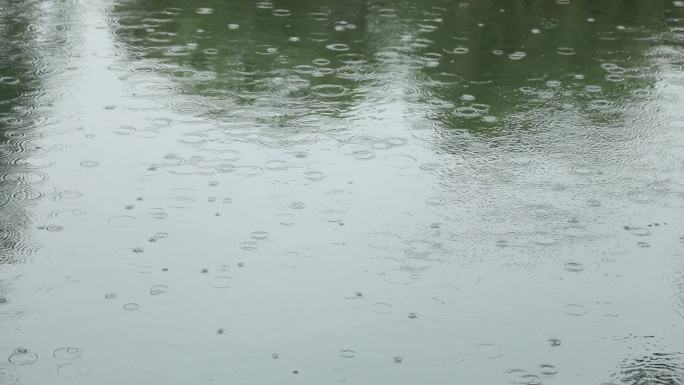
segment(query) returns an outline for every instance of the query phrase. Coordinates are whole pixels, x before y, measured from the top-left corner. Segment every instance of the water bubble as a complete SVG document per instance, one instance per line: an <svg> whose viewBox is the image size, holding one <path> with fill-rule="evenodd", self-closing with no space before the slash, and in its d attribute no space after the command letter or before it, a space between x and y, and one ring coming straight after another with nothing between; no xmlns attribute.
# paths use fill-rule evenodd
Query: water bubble
<svg viewBox="0 0 684 385"><path fill-rule="evenodd" d="M359 150L361 151L357 151L352 154L355 159L362 160L367 160L374 159L376 155L375 154L374 152L367 150Z"/></svg>
<svg viewBox="0 0 684 385"><path fill-rule="evenodd" d="M455 116L466 118L475 118L481 116L481 111L471 106L463 106L455 108L454 113Z"/></svg>
<svg viewBox="0 0 684 385"><path fill-rule="evenodd" d="M514 60L519 60L524 58L528 55L524 52L520 51L516 51L508 55L509 59Z"/></svg>
<svg viewBox="0 0 684 385"><path fill-rule="evenodd" d="M526 371L522 369L509 369L504 372L508 381L515 384L530 385L539 385L542 383L538 375L531 374Z"/></svg>
<svg viewBox="0 0 684 385"><path fill-rule="evenodd" d="M553 365L549 364L543 364L541 365L540 366L540 373L546 376L552 376L558 373L558 369Z"/></svg>
<svg viewBox="0 0 684 385"><path fill-rule="evenodd" d="M330 44L326 45L326 48L330 50L342 52L344 51L348 51L349 50L349 46L347 44L339 43L332 43L334 44Z"/></svg>
<svg viewBox="0 0 684 385"><path fill-rule="evenodd" d="M456 47L452 49L448 50L447 49L443 49L444 52L446 53L460 55L466 54L469 52L469 48L460 46L462 47Z"/></svg>
<svg viewBox="0 0 684 385"><path fill-rule="evenodd" d="M81 357L82 353L81 349L77 347L69 346L65 346L67 347L62 347L57 349L53 352L53 356L58 359L65 360L73 360Z"/></svg>
<svg viewBox="0 0 684 385"><path fill-rule="evenodd" d="M318 96L328 98L339 97L346 94L347 90L344 86L331 84L323 84L312 87L312 92Z"/></svg>
<svg viewBox="0 0 684 385"><path fill-rule="evenodd" d="M356 352L354 350L346 349L340 351L340 356L344 358L353 358L356 356Z"/></svg>
<svg viewBox="0 0 684 385"><path fill-rule="evenodd" d="M567 56L574 55L575 53L575 49L570 47L560 47L556 50L558 54Z"/></svg>
<svg viewBox="0 0 684 385"><path fill-rule="evenodd" d="M318 181L324 179L325 175L321 172L317 171L309 170L304 172L304 178L309 180L312 181Z"/></svg>
<svg viewBox="0 0 684 385"><path fill-rule="evenodd" d="M150 294L153 295L159 295L165 293L169 291L169 287L165 285L154 285L150 287Z"/></svg>
<svg viewBox="0 0 684 385"><path fill-rule="evenodd" d="M127 303L123 305L123 309L126 311L135 311L139 309L140 307L140 305L136 303Z"/></svg>
<svg viewBox="0 0 684 385"><path fill-rule="evenodd" d="M587 314L588 311L585 306L577 304L568 304L564 306L564 310L566 314L573 316L581 316Z"/></svg>
<svg viewBox="0 0 684 385"><path fill-rule="evenodd" d="M550 338L548 341L549 345L553 347L556 347L561 346L562 343L560 339L556 338Z"/></svg>
<svg viewBox="0 0 684 385"><path fill-rule="evenodd" d="M19 365L29 365L35 363L38 359L38 354L31 352L24 348L17 348L9 357L9 362Z"/></svg>
<svg viewBox="0 0 684 385"><path fill-rule="evenodd" d="M88 168L94 168L99 166L99 162L98 161L90 160L85 160L87 161L83 161L79 164L83 167Z"/></svg>
<svg viewBox="0 0 684 385"><path fill-rule="evenodd" d="M228 288L232 287L233 280L231 277L227 276L215 276L214 278L213 276L211 283L211 287L222 289Z"/></svg>
<svg viewBox="0 0 684 385"><path fill-rule="evenodd" d="M257 249L257 245L256 242L246 241L248 242L242 242L239 246L241 249L249 251L252 251Z"/></svg>
<svg viewBox="0 0 684 385"><path fill-rule="evenodd" d="M255 231L251 233L250 237L257 240L264 240L269 238L270 236L270 234L268 232L264 231Z"/></svg>
<svg viewBox="0 0 684 385"><path fill-rule="evenodd" d="M286 9L274 9L271 13L275 16L284 17L289 16L291 15L291 11Z"/></svg>
<svg viewBox="0 0 684 385"><path fill-rule="evenodd" d="M571 272L579 272L584 270L584 268L582 264L575 262L569 262L564 265L564 270Z"/></svg>
<svg viewBox="0 0 684 385"><path fill-rule="evenodd" d="M46 230L50 232L59 232L63 230L64 229L62 226L58 225L49 225L45 227Z"/></svg>
<svg viewBox="0 0 684 385"><path fill-rule="evenodd" d="M408 314L408 318L411 319L417 319L418 317L416 313L412 312Z"/></svg>

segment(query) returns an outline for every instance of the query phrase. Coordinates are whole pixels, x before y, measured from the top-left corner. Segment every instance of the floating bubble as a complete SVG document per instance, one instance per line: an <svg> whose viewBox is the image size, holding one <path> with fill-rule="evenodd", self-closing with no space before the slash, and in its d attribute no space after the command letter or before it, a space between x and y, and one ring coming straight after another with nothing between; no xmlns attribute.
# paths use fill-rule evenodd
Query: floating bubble
<svg viewBox="0 0 684 385"><path fill-rule="evenodd" d="M344 86L339 85L327 84L323 84L312 87L313 93L321 97L330 98L338 97L342 96L346 94L347 90Z"/></svg>
<svg viewBox="0 0 684 385"><path fill-rule="evenodd" d="M375 158L375 153L371 151L367 150L360 150L362 151L357 151L352 154L355 159L362 160L370 160Z"/></svg>
<svg viewBox="0 0 684 385"><path fill-rule="evenodd" d="M169 291L169 287L165 285L154 285L150 287L150 294L153 295L158 295L163 294Z"/></svg>
<svg viewBox="0 0 684 385"><path fill-rule="evenodd" d="M45 227L46 230L50 232L60 232L64 229L62 226L58 225L49 225Z"/></svg>
<svg viewBox="0 0 684 385"><path fill-rule="evenodd" d="M577 304L569 304L564 306L564 310L566 314L573 316L580 316L584 315L588 313L588 311L585 306Z"/></svg>
<svg viewBox="0 0 684 385"><path fill-rule="evenodd" d="M540 366L540 373L546 376L552 376L558 373L558 369L553 365L549 364L543 364L541 365Z"/></svg>
<svg viewBox="0 0 684 385"><path fill-rule="evenodd" d="M269 238L270 236L270 234L268 232L264 231L255 231L251 233L250 237L257 240L264 240Z"/></svg>
<svg viewBox="0 0 684 385"><path fill-rule="evenodd" d="M356 356L356 352L354 350L346 349L340 351L340 356L343 358L353 358Z"/></svg>
<svg viewBox="0 0 684 385"><path fill-rule="evenodd" d="M65 360L73 360L78 358L82 356L82 351L79 347L67 346L56 349L53 353L53 356L58 359Z"/></svg>
<svg viewBox="0 0 684 385"><path fill-rule="evenodd" d="M527 385L541 385L541 379L536 375L530 373L522 369L508 369L504 373L509 382L516 384Z"/></svg>
<svg viewBox="0 0 684 385"><path fill-rule="evenodd" d="M18 365L29 365L35 363L38 359L38 354L31 352L24 348L17 348L8 358L9 362Z"/></svg>
<svg viewBox="0 0 684 385"><path fill-rule="evenodd" d="M256 242L246 241L248 242L242 242L239 246L241 249L249 251L252 251L258 248Z"/></svg>
<svg viewBox="0 0 684 385"><path fill-rule="evenodd" d="M135 311L139 309L140 307L140 305L136 303L127 303L123 305L123 309L127 311Z"/></svg>
<svg viewBox="0 0 684 385"><path fill-rule="evenodd" d="M291 11L286 9L275 9L271 12L274 16L283 17L289 16L291 15Z"/></svg>
<svg viewBox="0 0 684 385"><path fill-rule="evenodd" d="M330 50L344 52L342 51L347 51L349 50L349 46L347 44L339 43L332 43L334 44L330 44L326 45L326 48Z"/></svg>
<svg viewBox="0 0 684 385"><path fill-rule="evenodd" d="M99 166L100 165L98 161L90 160L85 160L87 161L83 161L79 164L83 167L88 168L94 168Z"/></svg>
<svg viewBox="0 0 684 385"><path fill-rule="evenodd" d="M508 55L509 59L514 60L519 60L524 58L528 55L524 52L520 51L516 51Z"/></svg>
<svg viewBox="0 0 684 385"><path fill-rule="evenodd" d="M304 172L304 178L309 180L312 181L318 181L324 179L325 175L321 172L317 171L309 170Z"/></svg>
<svg viewBox="0 0 684 385"><path fill-rule="evenodd" d="M564 265L564 270L571 272L579 272L584 270L584 268L582 264L575 262L569 262Z"/></svg>

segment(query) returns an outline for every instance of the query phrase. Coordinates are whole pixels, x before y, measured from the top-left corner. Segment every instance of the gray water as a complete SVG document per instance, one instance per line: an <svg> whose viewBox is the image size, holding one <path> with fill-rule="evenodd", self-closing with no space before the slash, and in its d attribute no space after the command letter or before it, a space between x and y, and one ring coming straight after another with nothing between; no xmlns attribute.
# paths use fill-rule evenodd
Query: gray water
<svg viewBox="0 0 684 385"><path fill-rule="evenodd" d="M516 384L684 385L684 1L512 1L290 0L260 1L100 0L78 1L0 0L0 384Z"/></svg>

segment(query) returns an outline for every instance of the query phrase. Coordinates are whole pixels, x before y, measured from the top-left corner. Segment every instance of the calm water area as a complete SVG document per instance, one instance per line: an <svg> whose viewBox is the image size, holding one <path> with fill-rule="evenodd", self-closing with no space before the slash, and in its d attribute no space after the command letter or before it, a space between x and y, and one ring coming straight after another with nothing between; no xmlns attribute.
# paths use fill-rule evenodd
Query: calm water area
<svg viewBox="0 0 684 385"><path fill-rule="evenodd" d="M684 385L684 1L638 0L271 0L0 0L0 385L377 384Z"/></svg>

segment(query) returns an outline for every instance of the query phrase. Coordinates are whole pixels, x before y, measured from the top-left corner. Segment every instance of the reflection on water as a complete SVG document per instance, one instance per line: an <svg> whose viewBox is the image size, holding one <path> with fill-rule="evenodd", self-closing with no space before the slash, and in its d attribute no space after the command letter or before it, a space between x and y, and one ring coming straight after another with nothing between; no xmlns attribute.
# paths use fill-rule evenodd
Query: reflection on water
<svg viewBox="0 0 684 385"><path fill-rule="evenodd" d="M0 0L0 358L0 384L71 383L390 383L507 382L517 384L573 383L668 384L682 384L683 299L684 119L681 108L684 29L684 3L677 1L422 1L205 1L197 4L174 0L20 1Z"/></svg>

